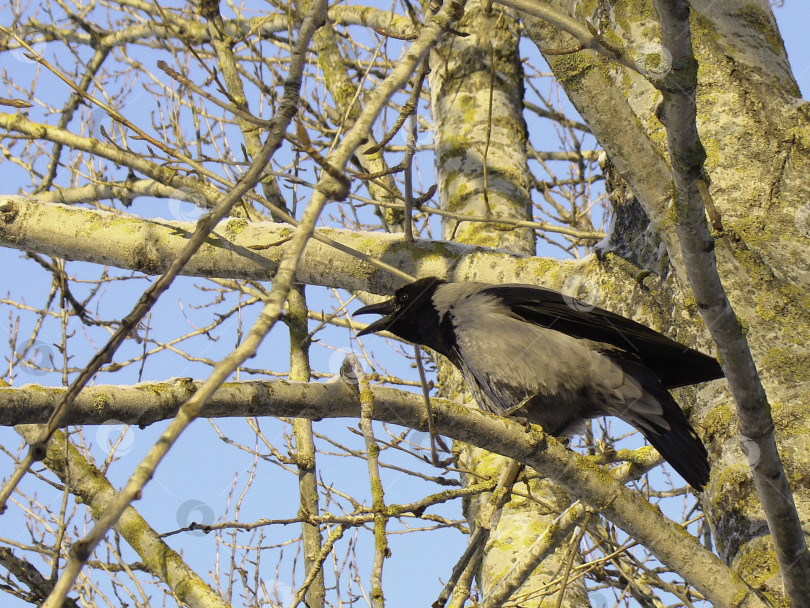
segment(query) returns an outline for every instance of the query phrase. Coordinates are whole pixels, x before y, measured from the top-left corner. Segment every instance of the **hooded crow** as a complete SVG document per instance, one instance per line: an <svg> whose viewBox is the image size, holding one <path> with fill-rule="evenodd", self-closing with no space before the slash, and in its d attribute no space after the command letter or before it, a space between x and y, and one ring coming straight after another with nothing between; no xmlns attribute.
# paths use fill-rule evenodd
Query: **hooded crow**
<svg viewBox="0 0 810 608"><path fill-rule="evenodd" d="M602 309L579 307L560 293L532 285L514 284L496 285L473 282L447 282L437 277L422 278L397 290L393 299L361 308L354 313L384 315L357 334L361 335L386 330L404 340L431 348L449 359L461 372L466 384L482 409L504 417L516 411L554 436L567 435L577 431L585 419L604 415L617 416L637 429L693 488L700 490L708 483L710 470L706 449L667 389L717 379L724 375L717 361L638 323Z"/></svg>

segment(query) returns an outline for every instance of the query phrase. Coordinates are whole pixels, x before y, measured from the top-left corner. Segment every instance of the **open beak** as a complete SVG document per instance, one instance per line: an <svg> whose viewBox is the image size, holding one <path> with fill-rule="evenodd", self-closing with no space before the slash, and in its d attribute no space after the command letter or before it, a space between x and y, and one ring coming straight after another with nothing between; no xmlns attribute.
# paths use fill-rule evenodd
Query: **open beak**
<svg viewBox="0 0 810 608"><path fill-rule="evenodd" d="M358 332L358 336L373 333L387 329L388 325L392 320L393 315L396 311L396 304L394 299L390 299L376 304L372 304L361 308L354 312L352 316L367 314L378 314L385 315Z"/></svg>

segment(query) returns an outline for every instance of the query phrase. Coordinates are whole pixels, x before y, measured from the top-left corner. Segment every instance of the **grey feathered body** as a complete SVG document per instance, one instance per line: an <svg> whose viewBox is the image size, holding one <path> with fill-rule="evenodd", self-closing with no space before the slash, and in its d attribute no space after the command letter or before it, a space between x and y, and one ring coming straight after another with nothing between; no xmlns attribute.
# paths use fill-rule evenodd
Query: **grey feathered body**
<svg viewBox="0 0 810 608"><path fill-rule="evenodd" d="M551 434L566 435L577 431L583 419L604 415L617 416L636 426L669 428L659 401L605 352L605 346L588 340L575 338L552 329L530 324L513 314L494 296L481 292L482 283L451 283L442 287L432 299L437 312L453 324L458 351L458 365L471 392L483 409L502 416L516 405L526 401L521 413Z"/></svg>

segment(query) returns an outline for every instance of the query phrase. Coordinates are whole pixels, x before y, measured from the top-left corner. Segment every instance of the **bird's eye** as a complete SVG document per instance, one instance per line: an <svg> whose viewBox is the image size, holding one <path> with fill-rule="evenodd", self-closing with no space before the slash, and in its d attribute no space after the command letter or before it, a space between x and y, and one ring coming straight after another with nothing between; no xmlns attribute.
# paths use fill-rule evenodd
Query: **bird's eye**
<svg viewBox="0 0 810 608"><path fill-rule="evenodd" d="M402 295L401 293L400 299L403 303L406 302L407 302L408 298L409 297L407 293L403 293Z"/></svg>

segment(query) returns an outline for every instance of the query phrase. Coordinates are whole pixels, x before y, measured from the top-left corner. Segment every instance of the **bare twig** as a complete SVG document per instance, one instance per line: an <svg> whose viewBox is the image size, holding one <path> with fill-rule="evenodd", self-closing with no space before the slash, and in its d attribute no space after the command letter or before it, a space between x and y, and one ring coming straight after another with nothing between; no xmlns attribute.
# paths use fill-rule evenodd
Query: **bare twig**
<svg viewBox="0 0 810 608"><path fill-rule="evenodd" d="M464 552L455 565L448 581L436 601L432 603L432 608L442 608L452 593L454 596L453 605L461 605L455 597L458 583L464 578L469 580L471 572L477 568L476 563L480 557L491 531L496 516L511 497L512 487L517 479L522 467L520 463L513 460L508 460L499 477L498 484L490 496L488 501L483 504L476 515L476 527ZM466 597L469 593L468 586L460 589L462 596Z"/></svg>
<svg viewBox="0 0 810 608"><path fill-rule="evenodd" d="M193 253L200 247L216 224L231 208L258 180L264 167L282 141L282 137L296 109L307 44L321 18L319 12L326 4L322 2L314 4L303 24L293 55L293 62L284 97L274 121L275 125L260 154L234 190L224 197L214 210L201 219L197 229L184 253L141 299L138 305L122 323L122 327L73 384L63 400L56 407L49 423L29 452L19 470L27 469L34 460L34 456L45 457L45 443L58 426L61 418L72 401L100 366L109 359L135 325L148 311L162 292L166 290ZM42 608L58 608L72 586L82 566L100 540L118 520L125 509L140 493L155 469L182 432L195 417L199 409L216 389L243 360L252 355L264 334L273 323L272 315L263 315L256 325L264 324L266 328L254 328L248 339L219 365L198 392L183 407L155 446L149 451L142 466L135 472L119 495L111 503L90 532L73 549L69 560L53 591ZM284 299L269 302L267 307L276 306L279 312ZM2 505L14 486L7 484L10 488L3 488ZM14 477L15 484L22 475Z"/></svg>
<svg viewBox="0 0 810 608"><path fill-rule="evenodd" d="M585 49L594 51L618 62L626 67L636 71L636 66L623 50L606 44L605 39L597 35L590 24L584 25L560 11L545 4L530 0L497 0L499 3L519 11L524 12L542 19L568 33L578 41L581 48L569 51L558 51L557 54L576 52Z"/></svg>

